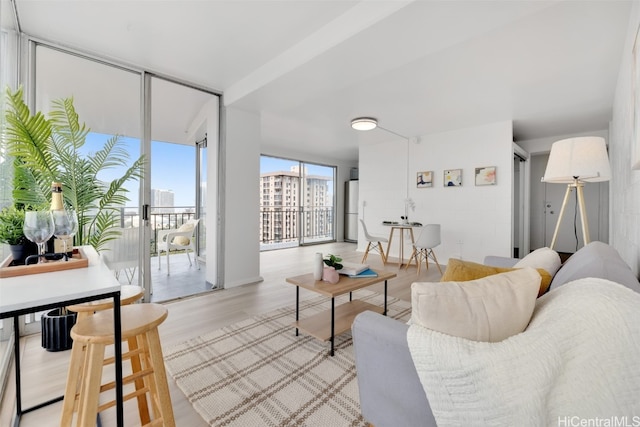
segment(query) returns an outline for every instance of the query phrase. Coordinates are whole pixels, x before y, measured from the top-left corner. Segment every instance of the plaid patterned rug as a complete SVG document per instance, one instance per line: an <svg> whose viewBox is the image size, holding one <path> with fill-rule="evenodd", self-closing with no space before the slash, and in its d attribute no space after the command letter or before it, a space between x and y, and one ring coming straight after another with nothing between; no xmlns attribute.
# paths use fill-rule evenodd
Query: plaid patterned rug
<svg viewBox="0 0 640 427"><path fill-rule="evenodd" d="M295 306L279 309L186 341L164 351L167 369L197 411L210 426L366 426L360 413L359 398L353 354L351 332L336 336L334 357L328 356L329 342L323 342L302 333L296 337L292 324L295 319ZM320 296L300 301L300 319L330 308L329 298ZM388 315L406 321L410 316L410 303L388 297ZM353 297L379 306L383 306L383 295L365 290L353 292ZM348 295L336 299L336 305L347 300Z"/></svg>

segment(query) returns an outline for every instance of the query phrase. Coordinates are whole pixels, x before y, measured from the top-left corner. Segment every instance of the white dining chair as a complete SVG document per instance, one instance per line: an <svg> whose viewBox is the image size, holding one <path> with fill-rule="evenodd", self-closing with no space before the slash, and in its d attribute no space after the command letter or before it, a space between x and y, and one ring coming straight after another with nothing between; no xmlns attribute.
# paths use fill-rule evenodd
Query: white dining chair
<svg viewBox="0 0 640 427"><path fill-rule="evenodd" d="M436 264L441 275L442 272L433 248L437 247L441 242L441 228L440 224L428 224L423 227L424 228L413 246L413 251L405 269L415 260L417 267L417 274L420 275L422 261L424 260L428 271L429 265L428 259L432 259Z"/></svg>
<svg viewBox="0 0 640 427"><path fill-rule="evenodd" d="M378 251L382 259L383 264L386 264L386 258L385 253L381 244L389 241L386 237L375 236L369 234L364 220L360 219L363 229L365 237L368 243L367 247L362 260L362 264L366 261L368 254L370 250Z"/></svg>

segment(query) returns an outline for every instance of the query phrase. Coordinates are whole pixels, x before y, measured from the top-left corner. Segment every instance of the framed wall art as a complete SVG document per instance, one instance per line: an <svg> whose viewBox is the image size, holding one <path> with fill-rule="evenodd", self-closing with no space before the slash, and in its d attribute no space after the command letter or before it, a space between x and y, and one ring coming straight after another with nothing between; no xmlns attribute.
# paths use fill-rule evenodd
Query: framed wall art
<svg viewBox="0 0 640 427"><path fill-rule="evenodd" d="M433 172L431 171L425 171L423 172L418 172L417 175L417 188L425 188L432 187L433 185Z"/></svg>
<svg viewBox="0 0 640 427"><path fill-rule="evenodd" d="M462 186L462 169L455 169L451 170L444 170L444 178L443 182L445 187L453 187Z"/></svg>
<svg viewBox="0 0 640 427"><path fill-rule="evenodd" d="M478 186L492 185L496 185L496 166L491 166L489 167L481 167L475 168L475 185Z"/></svg>

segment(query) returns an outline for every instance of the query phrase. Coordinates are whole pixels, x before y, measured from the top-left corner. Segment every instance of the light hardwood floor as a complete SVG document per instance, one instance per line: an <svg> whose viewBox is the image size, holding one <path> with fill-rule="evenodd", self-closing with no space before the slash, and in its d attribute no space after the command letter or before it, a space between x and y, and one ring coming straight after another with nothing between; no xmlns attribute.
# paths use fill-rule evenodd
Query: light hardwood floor
<svg viewBox="0 0 640 427"><path fill-rule="evenodd" d="M163 348L190 338L274 309L282 306L295 304L295 286L286 283L284 278L310 272L315 252L342 256L345 261L360 262L363 254L355 251L356 245L351 243L331 243L327 244L264 252L260 255L262 282L214 292L190 298L168 303L169 317L160 327L160 331ZM54 353L47 352L40 347L40 335L32 335L21 340L23 387L23 407L29 407L36 403L61 395L64 388L70 351ZM388 290L390 296L410 301L410 284L415 281L438 281L441 275L432 263L428 271L423 267L419 278L415 264L406 269L390 262L384 268L379 255L374 253L369 255L367 262L372 268L384 269L398 273L397 278L390 280ZM206 425L171 378L168 378L177 425L194 427ZM57 403L24 415L21 422L22 427L57 426L62 404ZM0 426L8 426L15 409L15 394L14 379L11 375L0 410ZM125 425L139 425L135 403L125 403ZM115 425L115 410L107 410L101 418L104 426ZM379 292L383 292L383 283L367 288ZM308 291L301 290L301 296L316 296Z"/></svg>

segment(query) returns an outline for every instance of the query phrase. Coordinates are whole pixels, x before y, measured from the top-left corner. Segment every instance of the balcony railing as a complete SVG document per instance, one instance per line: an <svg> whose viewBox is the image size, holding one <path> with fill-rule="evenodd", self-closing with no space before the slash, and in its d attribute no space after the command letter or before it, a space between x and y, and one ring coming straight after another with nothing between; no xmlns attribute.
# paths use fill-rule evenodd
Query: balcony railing
<svg viewBox="0 0 640 427"><path fill-rule="evenodd" d="M289 207L264 207L260 207L260 228L259 235L261 248L290 243L297 243L300 239L302 232L302 238L306 241L325 241L334 239L333 219L334 211L333 206Z"/></svg>
<svg viewBox="0 0 640 427"><path fill-rule="evenodd" d="M300 240L301 235L306 242L313 241L325 241L335 239L333 224L334 210L332 206L312 206L303 208L295 207L260 207L260 221L259 240L262 248L272 245L276 246L283 243L297 244ZM195 208L191 206L180 206L172 208L158 207L152 207L150 216L151 228L153 232L151 239L151 256L157 255L157 233L161 230L178 228L190 219L195 218ZM120 215L121 219L121 227L140 227L140 216L137 208L123 208Z"/></svg>
<svg viewBox="0 0 640 427"><path fill-rule="evenodd" d="M179 206L175 207L151 207L150 222L152 231L151 242L151 256L157 255L157 236L159 230L172 229L178 228L189 220L195 218L195 207L191 206ZM139 227L140 223L140 217L138 208L125 207L121 209L120 220L122 228L135 227Z"/></svg>

